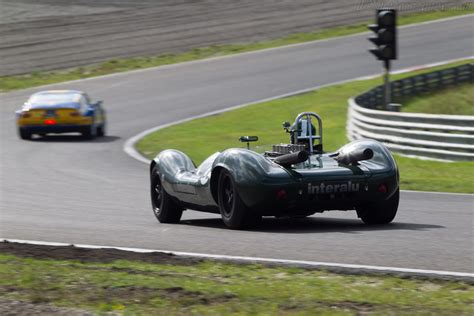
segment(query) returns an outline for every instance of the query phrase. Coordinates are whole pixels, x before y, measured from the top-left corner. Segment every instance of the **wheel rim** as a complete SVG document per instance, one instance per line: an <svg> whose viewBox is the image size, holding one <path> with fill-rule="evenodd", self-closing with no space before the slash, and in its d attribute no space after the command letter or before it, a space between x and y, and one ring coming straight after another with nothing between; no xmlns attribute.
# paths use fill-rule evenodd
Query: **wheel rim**
<svg viewBox="0 0 474 316"><path fill-rule="evenodd" d="M157 179L152 189L152 197L154 205L154 212L157 214L159 214L162 200L162 189L161 182Z"/></svg>
<svg viewBox="0 0 474 316"><path fill-rule="evenodd" d="M235 195L233 184L230 177L226 176L224 179L222 189L222 203L224 214L224 215L228 216L231 215L233 207Z"/></svg>

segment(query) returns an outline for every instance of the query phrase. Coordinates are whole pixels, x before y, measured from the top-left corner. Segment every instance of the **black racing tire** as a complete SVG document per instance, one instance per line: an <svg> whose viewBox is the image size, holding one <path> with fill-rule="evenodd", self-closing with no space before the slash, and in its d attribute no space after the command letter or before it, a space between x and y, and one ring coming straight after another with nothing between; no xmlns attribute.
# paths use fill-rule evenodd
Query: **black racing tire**
<svg viewBox="0 0 474 316"><path fill-rule="evenodd" d="M171 197L164 189L160 178L155 166L152 171L151 178L151 199L153 211L155 216L160 223L179 223L183 212L183 209L173 201Z"/></svg>
<svg viewBox="0 0 474 316"><path fill-rule="evenodd" d="M97 128L97 135L98 137L102 137L106 135L106 123L104 122L99 126Z"/></svg>
<svg viewBox="0 0 474 316"><path fill-rule="evenodd" d="M262 221L262 216L254 213L245 205L241 199L236 186L235 181L229 171L224 169L219 173L218 186L218 200L219 208L223 222L228 228L235 229L251 228L256 226Z"/></svg>
<svg viewBox="0 0 474 316"><path fill-rule="evenodd" d="M32 136L32 134L27 130L23 128L19 128L18 133L19 131L19 137L24 140L30 140Z"/></svg>
<svg viewBox="0 0 474 316"><path fill-rule="evenodd" d="M309 214L304 214L292 216L290 216L290 218L295 219L302 219L307 218L315 214L316 213L312 212Z"/></svg>
<svg viewBox="0 0 474 316"><path fill-rule="evenodd" d="M92 139L96 137L97 135L97 131L98 129L96 125L94 124L93 124L89 126L81 132L82 136L86 139Z"/></svg>
<svg viewBox="0 0 474 316"><path fill-rule="evenodd" d="M397 213L399 202L399 188L389 199L384 201L364 206L357 208L357 214L365 224L373 225L378 224L387 224L393 221Z"/></svg>

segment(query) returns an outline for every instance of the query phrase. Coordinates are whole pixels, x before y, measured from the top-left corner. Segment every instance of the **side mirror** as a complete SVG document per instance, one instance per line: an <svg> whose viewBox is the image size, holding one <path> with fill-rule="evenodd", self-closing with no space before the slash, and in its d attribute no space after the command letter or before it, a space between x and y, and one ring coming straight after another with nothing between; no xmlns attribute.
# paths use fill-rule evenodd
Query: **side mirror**
<svg viewBox="0 0 474 316"><path fill-rule="evenodd" d="M96 102L95 105L99 107L102 106L103 102L103 101L100 100Z"/></svg>
<svg viewBox="0 0 474 316"><path fill-rule="evenodd" d="M283 123L283 127L287 133L288 131L289 133L289 130L291 126L290 122L286 121Z"/></svg>
<svg viewBox="0 0 474 316"><path fill-rule="evenodd" d="M239 141L244 142L253 142L258 141L258 136L241 136L239 139Z"/></svg>
<svg viewBox="0 0 474 316"><path fill-rule="evenodd" d="M258 141L258 136L241 136L239 139L240 142L246 142L247 144L247 149L249 149L249 142L253 142Z"/></svg>

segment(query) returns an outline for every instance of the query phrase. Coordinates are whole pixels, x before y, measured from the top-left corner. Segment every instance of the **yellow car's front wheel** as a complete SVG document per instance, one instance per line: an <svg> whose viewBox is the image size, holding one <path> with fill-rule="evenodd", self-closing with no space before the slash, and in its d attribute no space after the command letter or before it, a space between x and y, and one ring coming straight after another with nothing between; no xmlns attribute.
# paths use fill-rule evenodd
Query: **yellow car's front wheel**
<svg viewBox="0 0 474 316"><path fill-rule="evenodd" d="M105 120L101 125L97 127L97 136L101 137L105 136L106 132L106 125Z"/></svg>
<svg viewBox="0 0 474 316"><path fill-rule="evenodd" d="M32 134L26 129L24 128L19 128L19 130L18 130L20 138L24 140L28 140L31 139Z"/></svg>
<svg viewBox="0 0 474 316"><path fill-rule="evenodd" d="M98 124L93 124L89 126L84 130L81 133L83 137L88 139L92 139L96 137L100 137L105 136L105 130L106 132L105 126L106 128L106 124L104 121L102 124L96 125Z"/></svg>
<svg viewBox="0 0 474 316"><path fill-rule="evenodd" d="M87 139L92 139L96 137L97 135L97 126L94 124L93 124L89 126L81 132L82 136Z"/></svg>

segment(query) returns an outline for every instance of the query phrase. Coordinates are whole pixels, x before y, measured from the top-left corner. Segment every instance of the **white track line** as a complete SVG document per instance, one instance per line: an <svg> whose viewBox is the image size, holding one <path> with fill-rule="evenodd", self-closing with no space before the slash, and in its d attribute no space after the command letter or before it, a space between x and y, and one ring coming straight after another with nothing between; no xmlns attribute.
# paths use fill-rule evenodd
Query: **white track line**
<svg viewBox="0 0 474 316"><path fill-rule="evenodd" d="M205 117L226 112L240 108L256 104L306 93L326 87L347 83L351 81L364 80L371 79L379 76L379 74L373 74L375 75L364 76L335 82L308 88L292 92L250 102L202 114L183 119L173 122L153 127L142 132L126 140L123 146L123 149L128 155L137 160L144 163L149 164L150 160L139 153L135 148L135 144L142 138L152 133L165 128L186 122L196 119ZM455 62L474 58L474 56L470 56L466 57L460 58L450 60L406 68L392 72L394 74L400 74L409 72L443 65Z"/></svg>
<svg viewBox="0 0 474 316"><path fill-rule="evenodd" d="M135 144L142 138L152 133L165 128L176 125L196 119L205 117L226 112L248 106L260 103L274 100L297 95L309 92L317 89L334 85L346 83L358 79L350 79L327 84L309 88L296 91L285 94L279 95L242 104L198 115L190 117L173 122L153 127L142 132L126 140L123 146L123 150L130 156L135 159L144 163L149 164L151 160L141 155L135 148ZM364 79L368 77L363 77Z"/></svg>
<svg viewBox="0 0 474 316"><path fill-rule="evenodd" d="M474 194L466 193L459 193L443 192L425 191L406 190L401 190L402 192L413 193L431 194L442 195L451 195L456 196L454 195L466 196L470 196L473 198L474 198Z"/></svg>
<svg viewBox="0 0 474 316"><path fill-rule="evenodd" d="M195 253L178 252L155 250L159 252L173 254L179 256L188 256L202 258L249 262L274 263L298 266L314 267L335 269L337 268L352 271L361 270L408 274L415 275L447 276L452 277L473 278L474 274L457 272L416 269L412 269L363 265L332 263L291 260L261 258L255 257L247 257L218 255ZM239 105L216 111L206 113L148 129L128 139L124 144L123 149L128 155L137 160L144 163L149 164L150 160L139 153L135 148L135 144L142 138L149 134L164 128L179 124L196 119L233 110L254 104L260 103L308 92L325 87L345 83L350 81L370 79L379 75L373 75L340 81L325 85L322 85L277 96ZM425 65L412 67L396 71L397 74L409 72L416 70L438 66L449 63L473 58L473 56ZM435 192L402 190L401 192L429 194L463 195L474 196L473 194L453 193ZM153 250L145 250L141 249L140 251L153 252ZM130 248L116 248L124 250ZM137 251L136 249L131 251Z"/></svg>
<svg viewBox="0 0 474 316"><path fill-rule="evenodd" d="M470 273L417 269L363 265L319 262L263 258L219 255L158 250L90 245L75 244L74 246L79 248L100 249L116 249L120 250L147 253L157 252L186 257L195 257L199 258L254 263L270 263L305 267L326 268L339 268L354 271L361 270L418 275L451 277L470 278L474 278L474 274ZM127 140L124 145L123 150L134 159L148 164L150 160L144 157L135 150L134 145L138 140L154 131L195 119L232 110L250 105L304 93L324 87L345 83L350 81L370 79L379 76L375 73L374 75L345 80L302 90L244 104L231 107L226 109L215 111L151 128L132 137ZM274 50L311 44L317 42L321 42L362 35L369 32L365 32L330 39L301 43L231 55L217 57L177 64L169 65L137 70L123 73L112 74L98 77L76 80L43 86L44 87L67 83L80 82L88 80L95 80L107 77L126 75L130 73L134 73L154 70L165 67L175 67L181 65L204 62L226 58L234 57L238 55L253 54ZM4 242L33 244L38 245L61 246L71 246L72 244L53 242L31 241L11 239L4 239L0 238ZM397 74L411 71L425 67L432 67L462 60L473 58L474 56L458 59L416 67L412 67L394 72ZM474 15L468 15L406 25L401 28L406 28L415 26L447 21L474 16ZM441 194L438 192L405 191L412 192L434 194ZM457 195L464 195L466 194L454 193Z"/></svg>
<svg viewBox="0 0 474 316"><path fill-rule="evenodd" d="M241 256L233 256L209 254L160 250L138 248L120 247L94 245L76 244L70 244L58 242L50 242L12 239L6 239L0 238L1 243L2 242L28 244L32 245L55 246L59 247L72 246L85 249L115 249L123 251L139 253L157 253L168 254L180 257L188 257L226 261L230 262L251 263L275 264L307 268L319 268L332 270L336 271L355 272L362 270L369 272L378 272L419 276L444 277L449 277L469 279L474 278L474 273L446 271L438 270L416 269L392 267L335 263L279 259Z"/></svg>
<svg viewBox="0 0 474 316"><path fill-rule="evenodd" d="M152 133L165 128L193 120L225 112L260 103L297 95L305 93L326 87L346 83L352 81L372 79L379 76L379 74L364 76L352 79L345 80L296 91L289 93L255 101L235 106L220 110L214 111L191 117L173 122L157 126L146 130L126 140L123 147L124 152L135 159L146 164L150 164L150 160L139 153L135 148L135 144L142 138ZM392 74L400 74L439 66L455 62L474 58L474 55L471 56L439 62L406 68L392 72ZM426 191L401 190L402 192L430 194L463 195L474 196L474 194L464 193L436 192Z"/></svg>

